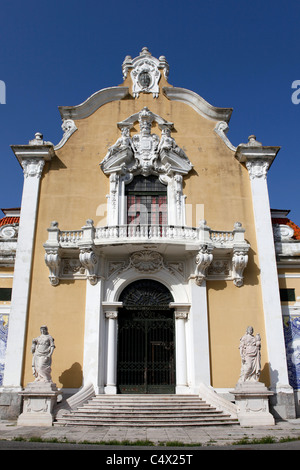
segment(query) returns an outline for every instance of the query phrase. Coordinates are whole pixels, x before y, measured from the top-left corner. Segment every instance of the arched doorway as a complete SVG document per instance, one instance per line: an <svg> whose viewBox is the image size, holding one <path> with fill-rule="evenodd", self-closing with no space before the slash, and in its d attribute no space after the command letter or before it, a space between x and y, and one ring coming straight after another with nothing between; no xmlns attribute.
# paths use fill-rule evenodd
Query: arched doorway
<svg viewBox="0 0 300 470"><path fill-rule="evenodd" d="M143 279L134 282L127 286L122 292L119 300L123 302L123 307L119 310L118 319L118 346L117 381L118 393L175 393L175 330L174 309L170 309L169 305L173 298L169 290L162 284L153 280Z"/></svg>

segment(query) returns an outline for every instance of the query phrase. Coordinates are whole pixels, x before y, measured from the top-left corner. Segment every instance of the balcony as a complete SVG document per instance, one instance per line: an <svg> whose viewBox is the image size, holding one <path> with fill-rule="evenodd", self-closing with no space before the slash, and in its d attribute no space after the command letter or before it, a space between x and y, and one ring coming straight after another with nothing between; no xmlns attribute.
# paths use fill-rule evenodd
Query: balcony
<svg viewBox="0 0 300 470"><path fill-rule="evenodd" d="M236 223L233 231L220 231L212 230L206 225L205 221L200 222L198 227L163 225L124 225L116 226L94 227L93 220L87 220L87 224L79 230L59 230L57 222L52 222L51 226L48 230L49 235L47 241L44 246L46 248L79 249L91 244L95 247L99 246L131 244L134 243L161 243L176 244L199 247L199 245L206 244L216 249L232 249L236 245L245 244L244 233L245 231L239 223Z"/></svg>
<svg viewBox="0 0 300 470"><path fill-rule="evenodd" d="M80 230L60 230L57 222L52 222L48 232L48 239L44 245L45 251L45 260L50 272L49 278L52 285L57 285L61 279L66 279L66 272L73 276L75 272L78 279L89 279L91 283L96 283L99 276L100 257L104 255L107 259L128 256L128 253L138 252L144 250L146 244L148 248L153 247L152 251L164 252L164 256L186 258L186 253L188 249L195 259L195 268L190 274L199 286L205 278L218 279L230 279L239 287L243 285L243 273L248 261L248 251L250 247L244 237L245 232L240 223L236 223L232 231L218 231L212 230L207 226L205 221L201 221L198 227L163 225L129 225L94 227L93 221L89 219ZM126 244L129 249L124 251Z"/></svg>

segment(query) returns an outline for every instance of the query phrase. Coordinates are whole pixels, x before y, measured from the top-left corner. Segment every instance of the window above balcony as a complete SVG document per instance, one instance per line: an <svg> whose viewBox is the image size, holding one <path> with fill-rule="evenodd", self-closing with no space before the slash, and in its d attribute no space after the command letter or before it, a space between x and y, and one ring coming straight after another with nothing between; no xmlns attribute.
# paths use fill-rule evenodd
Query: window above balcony
<svg viewBox="0 0 300 470"><path fill-rule="evenodd" d="M166 226L168 222L167 205L167 186L160 182L158 178L153 175L146 177L139 175L133 178L132 182L127 185L125 191L127 206L127 225L153 225Z"/></svg>
<svg viewBox="0 0 300 470"><path fill-rule="evenodd" d="M101 164L102 171L110 177L110 193L108 199L108 226L122 225L130 223L128 202L135 208L131 216L134 221L140 219L140 223L152 224L150 206L155 205L154 215L157 223L167 223L171 225L185 225L185 202L182 190L183 176L187 175L192 169L192 165L184 151L178 146L171 135L173 124L154 114L147 108L143 108L141 112L133 115L118 124L122 134L115 144L109 148L107 153ZM152 127L154 120L161 130L161 136L152 133ZM131 135L131 131L138 120L140 128L140 133ZM136 207L139 203L142 208L138 216Z"/></svg>

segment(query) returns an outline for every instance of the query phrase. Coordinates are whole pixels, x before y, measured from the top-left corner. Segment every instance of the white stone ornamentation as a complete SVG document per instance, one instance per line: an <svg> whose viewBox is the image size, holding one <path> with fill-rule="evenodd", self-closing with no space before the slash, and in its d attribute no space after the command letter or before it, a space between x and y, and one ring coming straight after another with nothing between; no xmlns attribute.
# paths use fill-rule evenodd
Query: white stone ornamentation
<svg viewBox="0 0 300 470"><path fill-rule="evenodd" d="M243 277L243 273L248 263L248 256L247 251L238 247L237 248L233 250L232 263L232 273L234 281L234 283L237 287L241 287L242 286L244 282Z"/></svg>
<svg viewBox="0 0 300 470"><path fill-rule="evenodd" d="M98 261L97 255L94 253L92 249L88 248L83 248L82 250L81 248L79 255L79 259L83 267L87 269L88 273L88 278L91 284L94 285L97 283L98 279L97 273Z"/></svg>
<svg viewBox="0 0 300 470"><path fill-rule="evenodd" d="M134 267L138 272L143 273L153 273L158 271L162 268L164 264L162 255L160 253L153 251L149 251L145 250L143 251L135 252L130 256L130 260L129 267Z"/></svg>
<svg viewBox="0 0 300 470"><path fill-rule="evenodd" d="M5 225L0 228L0 239L10 240L15 239L17 239L18 235L18 231L19 227L17 223L13 223L15 224L9 224Z"/></svg>
<svg viewBox="0 0 300 470"><path fill-rule="evenodd" d="M72 119L64 119L62 124L61 126L64 133L62 138L61 141L53 148L56 150L60 149L69 139L73 133L77 130L77 127Z"/></svg>
<svg viewBox="0 0 300 470"><path fill-rule="evenodd" d="M160 70L162 70L166 78L168 77L169 67L167 62L164 56L162 56L158 59L152 56L146 47L144 47L139 56L133 59L129 56L126 56L122 66L124 80L127 76L129 70L132 81L132 93L134 98L138 98L141 93L152 93L153 97L157 98L159 94L159 83L161 76Z"/></svg>
<svg viewBox="0 0 300 470"><path fill-rule="evenodd" d="M269 168L269 162L263 161L264 160L259 160L257 161L250 161L246 162L246 166L248 170L250 179L261 178L266 179L268 170Z"/></svg>
<svg viewBox="0 0 300 470"><path fill-rule="evenodd" d="M45 163L46 162L42 159L29 158L27 159L23 159L22 164L25 178L30 177L36 177L40 180Z"/></svg>
<svg viewBox="0 0 300 470"><path fill-rule="evenodd" d="M109 149L100 165L103 172L110 176L110 193L108 199L108 225L123 225L127 217L124 212L125 202L125 185L131 182L134 176L139 175L147 176L152 175L158 176L161 182L167 186L168 198L168 221L170 225L184 225L185 216L184 199L182 192L183 176L188 174L194 168L185 153L176 143L170 132L174 125L153 113L145 106L140 112L133 115L117 124L123 134ZM161 137L151 132L154 121L162 131ZM140 132L130 136L130 131L134 126L137 121L140 127Z"/></svg>
<svg viewBox="0 0 300 470"><path fill-rule="evenodd" d="M206 245L202 245L199 250L195 261L196 262L195 279L196 284L200 286L206 278L206 273L208 268L212 262L213 259L212 248Z"/></svg>
<svg viewBox="0 0 300 470"><path fill-rule="evenodd" d="M171 129L173 124L166 121L153 113L146 106L137 114L118 124L123 136L119 138L114 145L109 148L107 153L100 165L105 174L116 174L120 175L129 174L133 175L140 174L147 176L151 174L158 175L187 175L192 169L192 165L185 153L176 143L171 136ZM154 121L158 123L162 130L162 135L160 139L158 135L151 133L152 126ZM141 132L130 137L130 129L138 120ZM128 183L131 178L127 178ZM111 182L115 183L115 179Z"/></svg>
<svg viewBox="0 0 300 470"><path fill-rule="evenodd" d="M275 242L278 241L291 241L294 235L294 231L293 228L287 225L283 224L274 224L273 227L274 238Z"/></svg>
<svg viewBox="0 0 300 470"><path fill-rule="evenodd" d="M49 269L49 278L51 285L56 286L59 284L60 269L61 259L58 250L52 249L54 250L47 250L45 254L45 262Z"/></svg>

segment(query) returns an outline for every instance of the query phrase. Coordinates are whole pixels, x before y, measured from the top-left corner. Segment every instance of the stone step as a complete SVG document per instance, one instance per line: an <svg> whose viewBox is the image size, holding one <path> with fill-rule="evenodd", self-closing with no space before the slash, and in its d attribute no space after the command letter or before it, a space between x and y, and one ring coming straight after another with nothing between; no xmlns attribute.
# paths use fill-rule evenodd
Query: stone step
<svg viewBox="0 0 300 470"><path fill-rule="evenodd" d="M156 414L151 411L144 410L140 411L135 411L135 410L124 412L123 410L117 411L107 411L103 412L99 411L87 410L80 409L75 411L74 415L83 417L85 416L92 417L90 416L101 417L112 417L112 418L121 416L125 418L144 418L142 417L148 418L163 419L161 418L180 419L185 416L183 413L175 413L162 411L162 412ZM214 411L208 410L205 412L198 412L194 410L186 416L192 417L222 416L222 411Z"/></svg>
<svg viewBox="0 0 300 470"><path fill-rule="evenodd" d="M57 418L56 425L116 426L161 426L207 426L223 424L237 424L237 420L230 417L230 415L218 410L198 397L190 395L113 395L97 395L80 407Z"/></svg>
<svg viewBox="0 0 300 470"><path fill-rule="evenodd" d="M220 418L215 418L217 417L200 419L174 420L170 421L153 419L148 421L143 420L141 421L136 420L132 421L124 420L121 419L113 421L111 419L107 420L103 419L99 420L81 419L77 417L65 419L64 420L60 419L53 425L64 426L75 426L79 425L86 426L108 426L131 427L169 427L198 426L207 426L230 425L237 425L238 421L234 419L226 418L228 417Z"/></svg>

